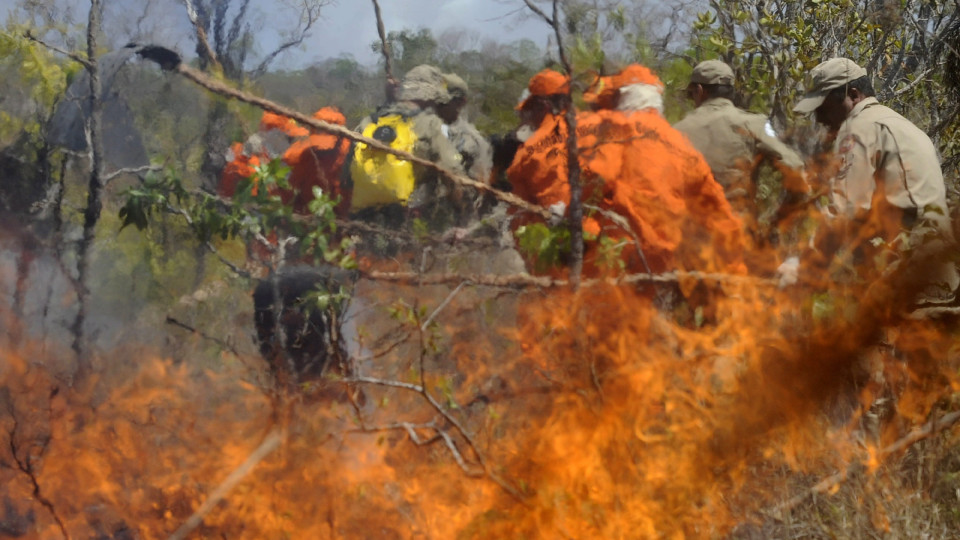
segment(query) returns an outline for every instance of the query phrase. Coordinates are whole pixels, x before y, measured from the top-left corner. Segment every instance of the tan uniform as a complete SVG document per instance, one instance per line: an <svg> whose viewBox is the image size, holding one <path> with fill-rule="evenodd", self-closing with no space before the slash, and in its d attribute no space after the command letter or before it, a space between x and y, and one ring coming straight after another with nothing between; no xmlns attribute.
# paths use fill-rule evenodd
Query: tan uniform
<svg viewBox="0 0 960 540"><path fill-rule="evenodd" d="M870 223L879 230L858 231L860 237L877 235L892 243L900 232L909 231L907 247L915 248L922 244L923 236L935 231L944 240L953 240L947 213L946 191L937 150L927 135L904 117L870 97L858 103L840 127L834 145L839 164L839 171L831 183L830 204L826 211L836 217L852 220L856 223ZM934 281L944 283L954 290L960 281L953 263L944 263L942 267L932 272Z"/></svg>
<svg viewBox="0 0 960 540"><path fill-rule="evenodd" d="M462 157L462 164L468 175L472 178L485 183L490 183L491 179L493 152L492 147L487 139L470 123L461 117L448 126L448 137Z"/></svg>
<svg viewBox="0 0 960 540"><path fill-rule="evenodd" d="M703 154L716 179L722 186L727 197L735 207L742 210L744 205L749 207L755 193L752 174L757 158L768 157L785 176L785 185L795 183L787 181L799 176L804 164L800 155L785 144L765 131L767 120L764 116L747 112L735 106L728 98L713 98L704 102L674 126L688 137L696 149Z"/></svg>

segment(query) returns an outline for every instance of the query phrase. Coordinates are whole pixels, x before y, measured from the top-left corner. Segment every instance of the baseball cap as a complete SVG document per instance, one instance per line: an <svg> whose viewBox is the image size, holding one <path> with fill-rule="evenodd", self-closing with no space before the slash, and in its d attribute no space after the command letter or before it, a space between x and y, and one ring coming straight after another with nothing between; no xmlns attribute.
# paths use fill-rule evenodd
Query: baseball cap
<svg viewBox="0 0 960 540"><path fill-rule="evenodd" d="M809 113L814 111L822 105L827 94L832 90L843 86L855 80L867 75L867 71L848 58L837 57L823 62L811 70L811 82L806 93L793 109L794 112L803 113Z"/></svg>
<svg viewBox="0 0 960 540"><path fill-rule="evenodd" d="M719 60L708 60L699 63L695 66L691 76L690 82L695 84L718 85L732 85L734 82L734 73L731 67L725 63Z"/></svg>

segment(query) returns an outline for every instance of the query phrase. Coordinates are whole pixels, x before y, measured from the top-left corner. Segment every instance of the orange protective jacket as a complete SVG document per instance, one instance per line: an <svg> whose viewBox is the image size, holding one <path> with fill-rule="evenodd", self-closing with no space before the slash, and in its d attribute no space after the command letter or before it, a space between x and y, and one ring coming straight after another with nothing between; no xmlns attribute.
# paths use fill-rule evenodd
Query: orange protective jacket
<svg viewBox="0 0 960 540"><path fill-rule="evenodd" d="M231 198L235 195L237 187L241 180L251 177L255 171L255 167L260 165L260 156L247 156L244 152L243 143L236 142L231 145L232 160L226 164L221 174L221 178L217 190L219 195L226 198ZM253 187L254 193L256 195L256 186Z"/></svg>
<svg viewBox="0 0 960 540"><path fill-rule="evenodd" d="M739 222L701 155L655 111L628 112L602 110L597 112L582 112L577 115L578 147L584 203L622 216L631 230L627 232L617 219L598 212L585 211L584 230L629 242L621 254L631 272L661 272L675 269L743 273L743 239ZM550 116L519 150L508 172L516 194L545 207L560 202L569 203L566 151L567 124L560 116ZM595 249L587 247L586 261L597 254ZM633 242L634 234L639 241L640 253Z"/></svg>

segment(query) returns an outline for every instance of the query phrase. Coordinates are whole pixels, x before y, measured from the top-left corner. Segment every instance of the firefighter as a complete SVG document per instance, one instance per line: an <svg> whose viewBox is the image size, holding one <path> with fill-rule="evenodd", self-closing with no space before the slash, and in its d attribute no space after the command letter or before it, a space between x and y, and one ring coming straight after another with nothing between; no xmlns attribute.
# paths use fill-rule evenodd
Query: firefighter
<svg viewBox="0 0 960 540"><path fill-rule="evenodd" d="M436 171L358 144L353 154L350 173L353 184L351 211L357 218L397 227L412 213L426 220L435 228L442 228L458 218L453 203L462 195L440 179ZM356 130L363 134L437 164L455 174L464 174L462 155L447 136L444 121L436 114L439 106L451 100L443 72L434 66L420 65L410 70L405 76L396 94L397 100L382 106L372 115L363 119Z"/></svg>
<svg viewBox="0 0 960 540"><path fill-rule="evenodd" d="M440 104L437 112L444 122L448 137L461 155L463 168L471 178L489 184L491 179L493 150L488 140L463 116L462 111L467 102L469 88L466 82L456 74L449 73L444 75L450 99L445 103Z"/></svg>
<svg viewBox="0 0 960 540"><path fill-rule="evenodd" d="M793 111L800 113L813 113L817 122L826 127L832 140L835 172L831 178L827 204L822 211L831 219L835 245L825 250L853 253L855 266L880 274L900 268L903 260L912 258L907 285L920 291L916 299L921 303L942 303L954 299L960 277L954 264L941 255L954 242L947 213L946 191L937 149L928 136L910 121L878 101L867 71L848 58L833 58L818 65L811 72L812 83ZM795 278L797 269L781 268L785 275Z"/></svg>
<svg viewBox="0 0 960 540"><path fill-rule="evenodd" d="M807 182L803 158L794 150L778 139L766 116L745 111L734 105L734 73L730 66L720 60L708 60L695 65L686 91L696 108L673 126L688 137L695 148L703 154L715 178L724 189L725 195L744 224L745 237L753 247L765 246L769 236L766 226L761 225L761 212L757 203L757 188L764 163L771 165L778 174L782 202L771 220L773 225L797 204L805 200L810 190ZM752 249L750 269L763 273L772 270L771 259Z"/></svg>
<svg viewBox="0 0 960 540"><path fill-rule="evenodd" d="M531 202L553 209L559 217L564 214L569 198L566 172L567 168L566 153L557 149L564 147L568 132L567 124L563 117L572 104L570 100L570 81L568 77L552 69L544 69L531 79L516 108L520 119L520 125L516 131L517 137L521 143L507 172L513 193Z"/></svg>
<svg viewBox="0 0 960 540"><path fill-rule="evenodd" d="M624 217L640 241L637 254L626 250L628 265L631 269L658 272L676 269L744 273L741 225L703 158L681 133L670 126L663 116L662 81L644 65L632 64L612 76L600 79L588 96L596 110L578 116L578 137L585 201L592 197L599 205ZM600 215L595 216L607 234L622 238L626 236L623 228Z"/></svg>
<svg viewBox="0 0 960 540"><path fill-rule="evenodd" d="M296 138L308 135L309 131L297 124L295 120L270 112L264 111L257 132L248 137L244 143L234 142L227 154L227 163L222 172L217 190L219 195L229 198L233 197L240 181L251 177L256 167L282 156ZM252 192L256 194L256 185Z"/></svg>
<svg viewBox="0 0 960 540"><path fill-rule="evenodd" d="M284 202L293 206L294 212L302 214L309 213L308 204L314 199L313 188L318 188L332 199L340 199L335 210L338 217L345 218L349 210L352 191L341 184L344 166L349 156L350 141L343 136L317 131L295 141L283 154L283 159L291 169L289 178L290 190L282 193ZM344 115L335 107L324 107L313 113L313 118L332 124L343 126L346 122Z"/></svg>
<svg viewBox="0 0 960 540"><path fill-rule="evenodd" d="M709 60L696 64L686 91L696 108L673 126L688 137L695 148L703 154L717 181L723 186L726 197L741 216L757 217L754 200L756 193L755 174L760 160L768 159L785 175L785 188L805 193L804 162L798 153L779 140L765 116L747 112L734 105L734 74L730 66L720 60Z"/></svg>

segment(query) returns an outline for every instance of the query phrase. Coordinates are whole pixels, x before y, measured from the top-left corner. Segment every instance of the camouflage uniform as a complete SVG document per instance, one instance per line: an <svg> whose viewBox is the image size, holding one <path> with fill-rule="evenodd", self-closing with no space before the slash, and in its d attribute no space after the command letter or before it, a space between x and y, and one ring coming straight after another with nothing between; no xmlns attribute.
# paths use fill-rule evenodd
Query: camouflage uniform
<svg viewBox="0 0 960 540"><path fill-rule="evenodd" d="M756 215L754 200L756 189L754 174L759 160L767 158L785 175L785 180L794 180L801 176L804 163L800 155L768 132L768 119L762 115L751 113L738 108L729 99L716 97L706 100L674 126L688 137L696 149L702 153L735 210L742 214ZM718 85L732 85L734 81L733 70L721 61L712 60L697 64L691 77L691 84Z"/></svg>
<svg viewBox="0 0 960 540"><path fill-rule="evenodd" d="M493 151L489 141L470 123L462 115L458 115L457 119L448 125L447 133L449 138L461 155L463 166L469 176L482 182L489 183L491 179ZM444 74L451 100L460 100L464 104L467 96L468 87L465 81L460 77L454 74Z"/></svg>
<svg viewBox="0 0 960 540"><path fill-rule="evenodd" d="M397 101L381 106L374 115L364 118L355 130L362 133L364 128L381 116L398 114L411 119L417 139L413 153L418 157L431 161L456 174L464 174L462 156L447 136L444 121L435 113L436 104L444 103L450 99L443 73L433 66L421 65L412 69L406 74L397 94ZM439 173L432 169L414 164L416 186L407 204L408 208L419 212L421 216L434 221L433 225L443 225L433 219L449 198L455 195L451 186L439 178ZM366 209L361 212L361 217L372 218L377 209ZM385 209L389 213L396 214L396 209ZM445 216L440 222L448 221Z"/></svg>

